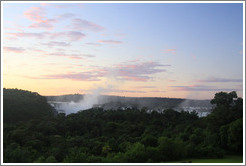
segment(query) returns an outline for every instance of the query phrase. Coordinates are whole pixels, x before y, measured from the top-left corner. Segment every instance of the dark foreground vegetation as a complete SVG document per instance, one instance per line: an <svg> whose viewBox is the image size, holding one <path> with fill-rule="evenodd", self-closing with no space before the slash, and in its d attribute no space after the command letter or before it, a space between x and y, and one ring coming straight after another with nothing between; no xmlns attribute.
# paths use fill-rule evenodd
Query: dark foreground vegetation
<svg viewBox="0 0 246 166"><path fill-rule="evenodd" d="M139 163L150 162L168 162L182 160L186 158L222 158L226 155L243 155L243 100L237 97L235 92L228 93L224 92L216 93L214 99L210 100L212 104L216 104L216 106L210 115L206 117L200 118L195 113L179 112L169 109L160 114L156 112L148 113L144 109L140 110L133 109L123 110L104 110L97 108L83 111L65 116L65 114L55 114L53 109L47 103L45 98L35 93L14 89L3 89L3 116L4 122L3 126L4 130L3 137L3 161L6 163L12 163L45 162L49 163L56 162L78 163L117 162L135 162Z"/></svg>

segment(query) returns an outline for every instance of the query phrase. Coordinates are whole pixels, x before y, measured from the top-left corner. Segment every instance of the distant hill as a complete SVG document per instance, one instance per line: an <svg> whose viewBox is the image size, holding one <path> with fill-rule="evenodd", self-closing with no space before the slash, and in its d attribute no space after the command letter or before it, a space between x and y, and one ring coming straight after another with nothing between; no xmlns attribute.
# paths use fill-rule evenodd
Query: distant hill
<svg viewBox="0 0 246 166"><path fill-rule="evenodd" d="M25 91L26 90L12 89L5 89L4 87L3 92L3 122L6 123L17 123L17 122L40 118L46 116L53 116L54 112L54 109L47 103L47 99L43 96L42 96L35 92Z"/></svg>

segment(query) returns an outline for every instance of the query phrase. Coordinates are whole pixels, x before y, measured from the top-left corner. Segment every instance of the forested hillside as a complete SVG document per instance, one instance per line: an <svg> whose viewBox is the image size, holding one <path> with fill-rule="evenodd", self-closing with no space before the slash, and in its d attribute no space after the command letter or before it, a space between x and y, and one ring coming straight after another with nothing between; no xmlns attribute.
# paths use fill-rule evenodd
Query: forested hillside
<svg viewBox="0 0 246 166"><path fill-rule="evenodd" d="M3 111L4 121L6 123L16 123L22 121L27 121L33 119L40 118L48 116L53 116L54 112L54 109L48 104L46 99L45 97L38 94L38 93L27 91L15 89L5 89L4 87L3 92L3 103L4 107Z"/></svg>
<svg viewBox="0 0 246 166"><path fill-rule="evenodd" d="M228 93L224 92L217 93L211 103L216 105L215 109L207 117L199 118L195 112L190 113L186 112L177 112L171 109L167 109L162 113L153 112L149 113L144 109L140 110L136 109L118 110L104 110L100 108L94 108L65 116L65 114L59 114L55 116L44 116L41 118L36 118L38 113L44 115L38 111L43 111L49 115L52 109L45 104L43 97L35 93L16 90L8 90L4 89L4 119L3 158L5 163L38 162L46 162L50 163L55 162L76 163L119 162L138 163L151 162L155 163L166 162L188 158L221 158L225 155L230 154L242 155L243 151L243 100L237 97L235 92ZM41 102L40 108L35 109L35 113L31 119L32 115L23 113L22 122L9 123L9 112L11 112L11 119L18 119L20 110L26 110L27 105L33 106L38 103L37 100ZM12 105L12 102L17 100L19 93L25 100ZM35 95L41 100L33 99Z"/></svg>

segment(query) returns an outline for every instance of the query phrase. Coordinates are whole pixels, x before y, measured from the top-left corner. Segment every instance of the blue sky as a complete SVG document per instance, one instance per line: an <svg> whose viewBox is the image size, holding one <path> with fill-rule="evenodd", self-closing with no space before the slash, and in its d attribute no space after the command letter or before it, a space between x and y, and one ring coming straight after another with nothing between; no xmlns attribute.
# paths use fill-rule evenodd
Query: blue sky
<svg viewBox="0 0 246 166"><path fill-rule="evenodd" d="M3 71L4 86L8 88L18 88L36 91L44 95L51 95L69 93L90 93L97 88L105 90L104 94L127 96L162 97L171 97L209 99L218 91L228 91L236 90L241 97L243 90L243 3L237 3L154 3L65 3L47 3L3 3L3 44L4 51L3 58L4 62ZM36 85L41 83L41 87Z"/></svg>

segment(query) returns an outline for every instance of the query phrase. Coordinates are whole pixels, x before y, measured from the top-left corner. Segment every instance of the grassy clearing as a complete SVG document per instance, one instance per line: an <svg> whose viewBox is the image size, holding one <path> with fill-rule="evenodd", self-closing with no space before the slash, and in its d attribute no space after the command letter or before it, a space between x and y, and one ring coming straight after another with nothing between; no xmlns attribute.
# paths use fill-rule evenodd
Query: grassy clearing
<svg viewBox="0 0 246 166"><path fill-rule="evenodd" d="M190 159L186 159L178 161L173 161L168 163L185 163L183 162L187 163L191 162L194 163L242 163L243 161L243 156L225 156L224 158L212 159L198 159L194 158Z"/></svg>

